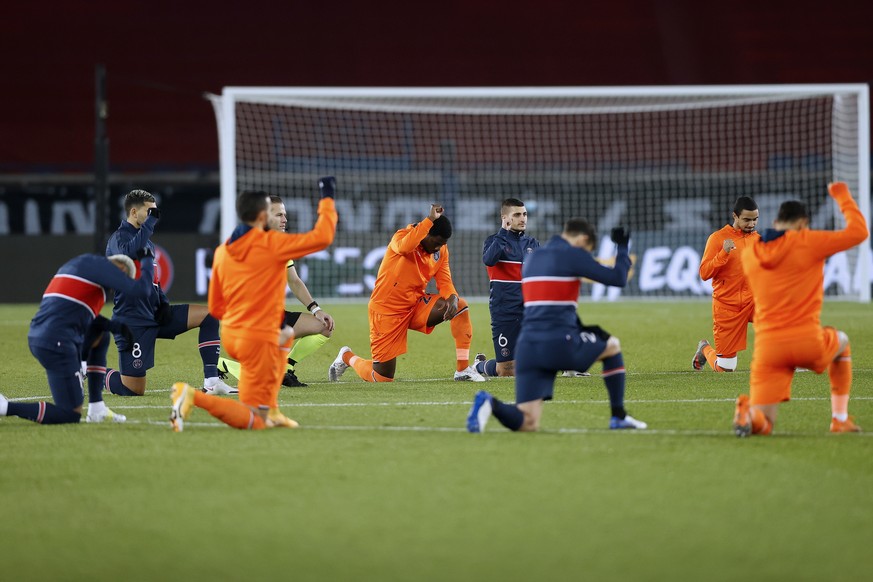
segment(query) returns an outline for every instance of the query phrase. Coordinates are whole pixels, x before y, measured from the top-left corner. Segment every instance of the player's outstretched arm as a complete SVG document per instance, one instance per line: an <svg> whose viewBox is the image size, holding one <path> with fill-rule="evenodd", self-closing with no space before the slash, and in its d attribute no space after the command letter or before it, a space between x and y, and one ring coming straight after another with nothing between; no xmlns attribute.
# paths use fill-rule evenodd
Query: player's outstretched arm
<svg viewBox="0 0 873 582"><path fill-rule="evenodd" d="M829 194L837 202L846 222L846 228L836 231L822 231L814 230L809 232L811 247L820 257L827 257L841 251L847 250L859 244L867 239L869 233L864 217L845 182L835 182L828 185Z"/></svg>
<svg viewBox="0 0 873 582"><path fill-rule="evenodd" d="M437 204L433 204L427 217L418 223L410 228L402 229L393 236L389 244L389 248L395 253L405 255L414 252L423 239L427 236L435 220L444 213L443 207Z"/></svg>
<svg viewBox="0 0 873 582"><path fill-rule="evenodd" d="M306 233L294 234L282 234L278 236L272 236L270 243L277 259L284 262L293 259L299 258L325 249L333 242L335 234L338 217L334 201L336 182L335 178L328 176L319 179L319 186L321 197L318 207L318 218L312 230Z"/></svg>

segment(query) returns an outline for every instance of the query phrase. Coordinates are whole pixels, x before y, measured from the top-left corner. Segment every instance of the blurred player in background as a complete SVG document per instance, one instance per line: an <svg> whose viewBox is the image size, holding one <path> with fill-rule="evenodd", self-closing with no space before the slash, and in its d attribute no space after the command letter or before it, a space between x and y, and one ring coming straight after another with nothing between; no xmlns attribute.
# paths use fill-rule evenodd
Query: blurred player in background
<svg viewBox="0 0 873 582"><path fill-rule="evenodd" d="M306 314L298 312L285 311L284 323L295 329L295 340L287 361L287 367L281 384L288 387L307 387L297 377L295 373L296 364L322 347L330 339L335 326L334 319L314 300L307 287L297 272L293 259L287 265L287 282L294 295L307 309L310 313ZM271 195L268 217L269 228L278 232L286 232L287 214L285 204L280 196ZM240 377L240 367L238 362L225 358L219 358L219 373L229 373L238 378Z"/></svg>
<svg viewBox="0 0 873 582"><path fill-rule="evenodd" d="M477 393L467 419L467 430L474 433L482 432L492 413L502 425L514 431L535 431L539 429L544 400L552 400L556 372L560 370L586 371L596 360L603 363L603 377L609 397L611 410L610 429L645 429L648 425L629 416L624 408L625 370L619 339L597 326L584 326L577 315L581 277L612 286L625 287L631 263L628 253L629 233L622 226L612 230L612 239L618 247L613 269L600 265L592 255L597 240L594 227L583 219L575 218L566 221L562 234L555 236L531 255L525 263L522 275L522 288L525 312L516 352L516 393L515 404L504 403L482 389Z"/></svg>
<svg viewBox="0 0 873 582"><path fill-rule="evenodd" d="M136 396L145 394L147 371L154 366L156 338L171 339L193 328L199 328L199 350L204 372L204 388L215 394L227 394L237 392L219 379L217 366L220 349L219 325L217 320L209 314L206 306L182 304L172 306L160 286L160 278L157 272L153 292L147 297L128 297L122 290L116 290L114 301L113 319L126 324L133 334L133 341L115 333L115 340L118 350L120 371L107 369L106 385L112 393L124 396ZM124 204L126 218L110 238L106 250L107 255L121 254L135 259L138 250L147 247L154 252L154 246L150 238L161 215L153 195L143 190L134 190L126 195Z"/></svg>
<svg viewBox="0 0 873 582"><path fill-rule="evenodd" d="M797 200L782 203L773 226L743 254L742 262L755 300L755 348L751 363L750 395L740 395L737 400L734 419L734 429L737 436L744 437L753 434L772 434L780 402L789 400L795 368L806 368L819 374L827 369L830 381L832 417L829 431L837 433L861 431L848 415L848 402L852 379L851 350L848 335L830 326L821 327L820 316L824 293L823 274L826 259L836 253L847 250L866 240L868 232L864 217L845 183L838 182L828 185L829 195L837 202L846 221L845 229L838 231L809 230L809 215L805 205Z"/></svg>
<svg viewBox="0 0 873 582"><path fill-rule="evenodd" d="M456 381L486 381L469 363L469 353L473 330L466 301L458 296L451 277L447 242L452 234L452 227L441 206L433 204L427 217L396 232L390 242L380 266L368 307L372 361L356 356L348 346L343 346L328 371L329 381L337 381L349 366L366 382L392 382L395 375L397 357L407 352L407 331L412 330L428 334L442 321L450 321L452 335L455 342L457 366L454 375ZM426 293L426 288L431 279L435 280L440 295Z"/></svg>
<svg viewBox="0 0 873 582"><path fill-rule="evenodd" d="M485 354L476 354L475 370L485 376L515 376L515 348L524 311L521 283L522 265L534 250L540 246L538 240L526 234L526 228L528 215L524 202L515 198L506 198L501 205L501 215L502 227L498 232L486 238L483 249L483 260L490 280L489 307L495 359L486 359Z"/></svg>
<svg viewBox="0 0 873 582"><path fill-rule="evenodd" d="M702 281L712 279L712 308L714 349L706 339L700 341L692 361L693 370L702 370L707 363L715 372L734 372L737 366L737 353L746 349L748 324L753 321L754 303L750 287L742 268L741 253L760 239L760 235L755 230L759 215L758 206L752 198L744 196L736 200L733 210L733 223L725 226L708 237L699 272Z"/></svg>
<svg viewBox="0 0 873 582"><path fill-rule="evenodd" d="M240 362L239 402L205 394L182 382L174 384L171 396L173 405L170 422L177 432L182 430L184 421L194 406L202 408L226 424L238 429L261 429L271 427L296 428L298 424L281 413L278 406L278 396L289 350L296 330L284 324L286 267L289 260L325 249L333 242L338 217L334 205L335 180L331 176L318 180L322 198L318 206L318 218L312 230L302 234L288 234L271 230L268 223L270 200L266 192L249 190L241 193L236 201L237 214L241 223L215 253L208 300L210 312L221 320L225 346L229 354Z"/></svg>
<svg viewBox="0 0 873 582"><path fill-rule="evenodd" d="M132 260L124 255L105 257L91 254L81 255L70 260L57 271L44 292L38 311L31 322L27 339L31 352L45 369L54 404L46 402L22 403L9 401L0 394L0 416L13 415L43 424L79 423L82 411L84 374L87 378L89 401L87 422L124 422L127 418L107 408L102 397L110 339L107 330L122 336L131 336L127 326L116 320L108 320L99 314L112 288L134 298L145 298L152 292L153 254L148 248L140 253L141 277L135 281L136 268ZM82 369L83 360L87 366Z"/></svg>

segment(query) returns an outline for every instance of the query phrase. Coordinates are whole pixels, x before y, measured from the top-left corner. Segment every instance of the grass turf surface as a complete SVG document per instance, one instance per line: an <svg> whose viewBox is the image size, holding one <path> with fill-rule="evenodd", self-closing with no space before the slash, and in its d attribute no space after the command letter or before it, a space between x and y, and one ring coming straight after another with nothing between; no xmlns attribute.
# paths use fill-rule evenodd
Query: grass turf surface
<svg viewBox="0 0 873 582"><path fill-rule="evenodd" d="M462 427L477 384L452 382L454 347L446 324L429 337L411 332L408 353L398 361L398 380L391 384L364 384L350 369L338 384L326 383L326 370L342 344L368 355L366 308L362 305L324 306L339 322L332 341L298 366L298 376L311 386L279 393L283 412L301 422L302 429L241 432L225 427L196 408L181 435L169 429L169 387L175 380L202 382L196 330L157 345L159 366L150 372L147 394L140 398L105 397L108 405L129 418L127 425L40 426L17 418L0 418L0 539L3 579L279 579L315 580L736 579L812 580L867 577L873 566L873 440L867 435L830 435L828 378L810 373L796 374L792 401L782 406L774 437L737 440L730 429L734 397L747 389L750 351L741 353L737 374L693 373L689 364L698 339L711 336L708 302L582 304L583 320L599 324L621 339L628 371L627 406L632 415L649 422L650 431L608 432L608 404L597 364L592 378L558 379L555 401L546 404L542 434L512 434L492 420L485 435L468 435ZM34 400L49 395L43 370L27 350L26 331L36 306L0 306L0 391L10 398ZM852 338L855 375L850 411L862 426L873 428L873 308L864 304L826 303L822 322L844 329ZM492 352L487 305L473 305L474 351ZM485 386L499 397L513 400L513 381L493 378Z"/></svg>

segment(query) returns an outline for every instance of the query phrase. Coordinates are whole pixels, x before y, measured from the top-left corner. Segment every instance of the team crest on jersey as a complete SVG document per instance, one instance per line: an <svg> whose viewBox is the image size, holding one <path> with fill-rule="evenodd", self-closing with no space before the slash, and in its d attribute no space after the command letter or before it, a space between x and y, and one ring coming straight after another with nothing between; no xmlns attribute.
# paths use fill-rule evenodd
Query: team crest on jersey
<svg viewBox="0 0 873 582"><path fill-rule="evenodd" d="M440 251L437 251L432 255L435 262L439 261L440 259Z"/></svg>
<svg viewBox="0 0 873 582"><path fill-rule="evenodd" d="M503 357L507 357L510 355L510 351L507 347L503 347L501 350L501 354Z"/></svg>
<svg viewBox="0 0 873 582"><path fill-rule="evenodd" d="M531 247L526 247L525 251L527 255L528 254L530 254L535 250Z"/></svg>
<svg viewBox="0 0 873 582"><path fill-rule="evenodd" d="M142 359L134 359L132 363L132 365L135 369L139 369L143 367L143 363Z"/></svg>

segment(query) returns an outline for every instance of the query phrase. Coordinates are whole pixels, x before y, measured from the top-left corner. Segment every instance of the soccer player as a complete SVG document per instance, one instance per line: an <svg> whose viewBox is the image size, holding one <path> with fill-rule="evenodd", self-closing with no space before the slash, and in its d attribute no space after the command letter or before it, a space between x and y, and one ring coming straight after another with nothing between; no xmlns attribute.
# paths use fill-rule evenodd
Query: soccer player
<svg viewBox="0 0 873 582"><path fill-rule="evenodd" d="M287 361L287 367L282 382L283 387L306 387L307 385L299 380L294 372L296 364L322 347L332 335L335 325L334 319L319 306L298 274L293 259L287 265L287 282L295 297L305 306L310 313L305 314L298 312L285 311L284 324L293 327L295 331L295 340ZM271 195L268 217L268 226L272 230L285 233L287 224L287 214L285 204L280 196ZM240 366L238 362L225 358L219 358L219 373L226 372L240 378Z"/></svg>
<svg viewBox="0 0 873 582"><path fill-rule="evenodd" d="M594 227L584 219L574 217L565 223L562 234L555 236L531 255L525 263L522 274L522 289L525 311L516 351L516 404L504 403L482 389L477 393L467 419L467 430L473 433L482 432L491 414L503 425L513 431L535 431L539 429L544 400L552 400L556 373L560 370L586 371L596 361L602 361L602 375L609 397L611 409L610 429L646 429L647 424L628 415L624 407L625 369L619 339L597 326L584 326L577 315L578 299L582 277L615 287L625 287L631 262L628 252L629 232L621 226L612 230L612 239L618 247L613 269L600 265L592 254L597 239Z"/></svg>
<svg viewBox="0 0 873 582"><path fill-rule="evenodd" d="M219 324L209 313L205 306L182 304L172 306L160 286L160 273L156 273L153 292L145 298L128 297L122 290L115 290L113 319L126 324L133 334L133 341L115 333L115 340L118 350L120 371L107 368L106 385L112 393L124 396L136 396L145 394L147 371L154 366L155 344L157 338L171 339L193 328L199 328L199 350L204 372L204 388L215 394L227 394L237 392L219 379L217 366L220 349ZM153 195L143 190L133 190L126 195L124 203L126 218L108 240L106 255L122 254L134 259L138 250L147 247L154 252L154 246L150 238L161 215Z"/></svg>
<svg viewBox="0 0 873 582"><path fill-rule="evenodd" d="M102 396L109 343L108 330L122 336L131 335L127 326L116 320L108 320L99 314L111 289L123 292L133 299L145 298L152 292L153 256L150 249L144 249L140 259L141 277L135 281L136 268L132 260L123 254L107 257L90 254L77 256L61 266L46 288L37 312L30 324L28 342L31 352L45 369L53 402L22 403L9 401L0 394L0 416L16 416L42 424L79 423L82 411L84 374L87 378L89 401L86 422L125 422L126 416L115 413L104 404ZM87 368L81 370L84 359Z"/></svg>
<svg viewBox="0 0 873 582"><path fill-rule="evenodd" d="M449 320L455 344L457 365L453 380L482 382L486 379L469 364L469 353L473 330L466 301L458 296L451 277L447 242L452 234L452 226L441 205L433 204L427 217L396 232L390 242L380 266L368 307L372 360L364 359L358 356L347 346L343 346L328 371L329 381L337 381L349 366L366 382L392 382L395 375L397 357L407 352L407 330L430 334L436 325ZM426 293L425 289L431 279L435 280L440 295Z"/></svg>
<svg viewBox="0 0 873 582"><path fill-rule="evenodd" d="M521 276L523 263L540 244L537 239L525 234L528 214L524 202L515 198L506 198L501 205L502 227L498 232L487 237L484 243L483 258L490 282L489 307L495 359L486 359L485 354L476 354L475 370L484 376L515 376L515 347L524 310L521 285Z"/></svg>
<svg viewBox="0 0 873 582"><path fill-rule="evenodd" d="M742 394L737 398L733 428L739 438L754 434L768 435L773 431L780 402L790 400L792 379L796 368L805 368L820 374L827 369L830 382L832 418L829 431L836 433L857 432L861 430L848 415L848 403L852 377L851 350L847 334L832 327L820 325L820 316L823 299L823 272L826 259L833 254L850 249L866 240L868 232L865 220L845 183L835 182L828 185L829 195L837 202L846 222L846 228L838 231L809 230L809 216L805 204L789 200L781 205L772 229L767 229L761 239L744 252L742 261L755 301L755 345L750 372L750 395Z"/></svg>
<svg viewBox="0 0 873 582"><path fill-rule="evenodd" d="M761 238L755 230L759 216L758 206L752 198L744 196L736 199L732 215L734 224L725 226L708 237L699 272L702 280L713 280L712 308L714 348L706 339L700 341L692 361L692 369L701 371L707 363L715 372L733 372L737 366L737 353L746 349L748 324L753 321L754 303L747 278L742 269L741 254Z"/></svg>
<svg viewBox="0 0 873 582"><path fill-rule="evenodd" d="M312 230L302 234L285 234L270 229L267 218L270 202L267 192L250 190L242 192L237 198L236 209L241 223L215 253L208 297L210 312L222 321L222 330L227 352L240 362L239 401L224 399L200 392L180 381L174 384L171 396L173 401L171 423L177 432L182 431L184 421L194 406L204 409L223 422L237 429L261 429L271 427L297 428L298 423L282 414L278 406L278 396L287 357L296 330L284 324L285 282L287 261L324 249L332 243L338 218L334 203L335 181L334 177L324 177L318 181L322 197L318 207L318 218Z"/></svg>

